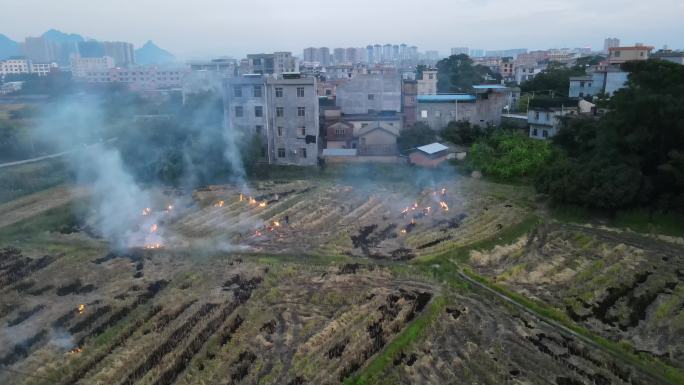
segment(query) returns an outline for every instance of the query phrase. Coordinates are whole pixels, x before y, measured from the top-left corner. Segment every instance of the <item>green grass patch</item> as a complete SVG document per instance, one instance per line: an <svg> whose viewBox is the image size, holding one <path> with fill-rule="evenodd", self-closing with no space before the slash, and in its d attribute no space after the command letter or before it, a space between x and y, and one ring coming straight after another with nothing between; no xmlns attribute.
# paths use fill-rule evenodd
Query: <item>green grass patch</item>
<svg viewBox="0 0 684 385"><path fill-rule="evenodd" d="M440 296L433 299L426 310L397 336L363 369L355 375L346 379L343 383L346 385L358 385L373 384L378 382L379 378L397 355L417 340L423 335L426 328L433 323L446 306L448 300L444 297Z"/></svg>
<svg viewBox="0 0 684 385"><path fill-rule="evenodd" d="M603 224L620 229L629 230L640 233L669 235L670 236L684 237L684 216L674 213L650 212L646 209L636 209L620 210L611 218L606 212L574 206L556 206L551 209L553 218L559 221L568 223L590 223Z"/></svg>
<svg viewBox="0 0 684 385"><path fill-rule="evenodd" d="M75 208L72 204L65 204L65 205L53 208L35 216L26 219L6 227L0 229L0 244L8 243L12 242L29 240L39 233L47 231L56 231L65 226L73 224L77 221L77 216Z"/></svg>

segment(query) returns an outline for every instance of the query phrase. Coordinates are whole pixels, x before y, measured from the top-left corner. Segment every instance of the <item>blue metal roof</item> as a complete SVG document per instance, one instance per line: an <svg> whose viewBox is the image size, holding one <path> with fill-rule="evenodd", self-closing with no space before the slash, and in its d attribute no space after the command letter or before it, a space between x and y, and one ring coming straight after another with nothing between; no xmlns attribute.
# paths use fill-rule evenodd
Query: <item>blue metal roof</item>
<svg viewBox="0 0 684 385"><path fill-rule="evenodd" d="M476 101L476 95L464 94L440 94L436 95L417 95L417 102L452 102L459 101L457 102L468 101Z"/></svg>
<svg viewBox="0 0 684 385"><path fill-rule="evenodd" d="M473 89L506 89L507 87L503 85L499 85L493 84L491 85L472 85Z"/></svg>

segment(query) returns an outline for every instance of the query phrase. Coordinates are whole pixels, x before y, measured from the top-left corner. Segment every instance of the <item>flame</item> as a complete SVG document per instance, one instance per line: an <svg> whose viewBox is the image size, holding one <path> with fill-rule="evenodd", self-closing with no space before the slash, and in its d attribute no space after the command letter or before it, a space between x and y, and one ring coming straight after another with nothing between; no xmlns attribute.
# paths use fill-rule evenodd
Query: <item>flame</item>
<svg viewBox="0 0 684 385"><path fill-rule="evenodd" d="M257 202L253 197L249 197L248 199L248 203L251 204L256 204Z"/></svg>
<svg viewBox="0 0 684 385"><path fill-rule="evenodd" d="M267 202L265 201L263 201L259 203L258 206L261 207L265 207L267 206Z"/></svg>
<svg viewBox="0 0 684 385"><path fill-rule="evenodd" d="M158 228L158 225L156 224L152 224L150 228L150 232L153 233L157 232Z"/></svg>
<svg viewBox="0 0 684 385"><path fill-rule="evenodd" d="M416 202L415 201L412 207L411 205L411 210L416 210L418 207L418 203Z"/></svg>
<svg viewBox="0 0 684 385"><path fill-rule="evenodd" d="M411 224L416 224L416 223L415 219L411 219Z"/></svg>
<svg viewBox="0 0 684 385"><path fill-rule="evenodd" d="M167 207L167 211L172 211L174 209L174 205L168 205Z"/></svg>
<svg viewBox="0 0 684 385"><path fill-rule="evenodd" d="M254 236L258 237L262 235L262 234L259 230L255 230L255 232Z"/></svg>
<svg viewBox="0 0 684 385"><path fill-rule="evenodd" d="M85 311L85 305L83 304L79 304L77 308L78 315L79 314L83 314Z"/></svg>
<svg viewBox="0 0 684 385"><path fill-rule="evenodd" d="M220 208L224 206L224 201L222 200L217 201L214 205L214 207L216 207Z"/></svg>
<svg viewBox="0 0 684 385"><path fill-rule="evenodd" d="M446 195L446 190L447 192L446 188L442 188L441 191L441 195L444 196Z"/></svg>
<svg viewBox="0 0 684 385"><path fill-rule="evenodd" d="M273 221L273 226L276 227L280 227L280 225L279 221Z"/></svg>
<svg viewBox="0 0 684 385"><path fill-rule="evenodd" d="M442 209L444 209L444 211L448 211L449 209L449 208L446 202L442 201L439 202L439 203Z"/></svg>
<svg viewBox="0 0 684 385"><path fill-rule="evenodd" d="M162 244L160 243L149 243L144 245L144 249L158 249L162 247Z"/></svg>
<svg viewBox="0 0 684 385"><path fill-rule="evenodd" d="M239 195L239 200L241 203L244 199L244 197L242 193Z"/></svg>
<svg viewBox="0 0 684 385"><path fill-rule="evenodd" d="M72 354L81 353L83 350L84 349L80 347L76 347L72 349L67 353Z"/></svg>
<svg viewBox="0 0 684 385"><path fill-rule="evenodd" d="M431 212L431 208L432 208L431 206L427 206L424 210L425 215L429 215Z"/></svg>
<svg viewBox="0 0 684 385"><path fill-rule="evenodd" d="M142 216L147 216L151 214L151 208L144 208L142 211Z"/></svg>
<svg viewBox="0 0 684 385"><path fill-rule="evenodd" d="M402 229L400 231L402 234L406 234L407 233L406 229Z"/></svg>

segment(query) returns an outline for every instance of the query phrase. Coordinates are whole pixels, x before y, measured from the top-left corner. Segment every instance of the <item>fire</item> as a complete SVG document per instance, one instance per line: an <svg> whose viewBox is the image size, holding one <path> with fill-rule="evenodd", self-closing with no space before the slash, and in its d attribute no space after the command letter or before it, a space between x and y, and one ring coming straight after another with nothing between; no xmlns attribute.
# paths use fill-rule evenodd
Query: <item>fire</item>
<svg viewBox="0 0 684 385"><path fill-rule="evenodd" d="M255 232L254 236L258 237L262 235L262 234L259 230L255 230Z"/></svg>
<svg viewBox="0 0 684 385"><path fill-rule="evenodd" d="M402 229L400 231L402 234L406 234L407 233L406 229Z"/></svg>
<svg viewBox="0 0 684 385"><path fill-rule="evenodd" d="M411 222L410 223L414 225L416 224L416 223L415 219L411 219Z"/></svg>
<svg viewBox="0 0 684 385"><path fill-rule="evenodd" d="M142 211L142 216L147 216L151 214L151 208L144 208Z"/></svg>
<svg viewBox="0 0 684 385"><path fill-rule="evenodd" d="M424 214L427 215L429 215L431 212L432 207L431 206L427 206L424 210Z"/></svg>
<svg viewBox="0 0 684 385"><path fill-rule="evenodd" d="M418 203L416 202L414 202L413 207L412 205L411 210L416 210L418 207Z"/></svg>
<svg viewBox="0 0 684 385"><path fill-rule="evenodd" d="M239 200L241 203L244 199L244 198L243 194L240 194L239 196Z"/></svg>
<svg viewBox="0 0 684 385"><path fill-rule="evenodd" d="M265 207L267 206L267 202L265 201L263 201L259 203L258 206L261 207Z"/></svg>
<svg viewBox="0 0 684 385"><path fill-rule="evenodd" d="M249 196L248 203L252 205L252 204L256 204L257 203L256 199L252 198L254 197L250 197Z"/></svg>
<svg viewBox="0 0 684 385"><path fill-rule="evenodd" d="M153 233L157 232L158 228L158 225L156 224L152 224L150 228L150 232Z"/></svg>
<svg viewBox="0 0 684 385"><path fill-rule="evenodd" d="M444 209L444 211L448 211L449 209L449 208L446 202L442 201L439 202L439 203L442 209Z"/></svg>
<svg viewBox="0 0 684 385"><path fill-rule="evenodd" d="M276 227L280 227L280 225L279 221L273 221L273 226Z"/></svg>
<svg viewBox="0 0 684 385"><path fill-rule="evenodd" d="M168 205L167 207L167 211L172 211L174 208L174 206L172 205Z"/></svg>
<svg viewBox="0 0 684 385"><path fill-rule="evenodd" d="M79 314L83 314L85 311L85 305L83 304L79 304L77 308L78 315Z"/></svg>
<svg viewBox="0 0 684 385"><path fill-rule="evenodd" d="M147 249L158 249L162 247L162 244L160 243L151 243L144 245L144 248Z"/></svg>
<svg viewBox="0 0 684 385"><path fill-rule="evenodd" d="M446 195L446 190L447 192L446 188L442 188L441 191L441 195L444 196Z"/></svg>
<svg viewBox="0 0 684 385"><path fill-rule="evenodd" d="M220 208L224 206L224 201L222 200L217 201L214 205L214 207Z"/></svg>
<svg viewBox="0 0 684 385"><path fill-rule="evenodd" d="M69 351L70 355L71 354L81 353L83 350L84 349L80 347L76 347L70 350Z"/></svg>

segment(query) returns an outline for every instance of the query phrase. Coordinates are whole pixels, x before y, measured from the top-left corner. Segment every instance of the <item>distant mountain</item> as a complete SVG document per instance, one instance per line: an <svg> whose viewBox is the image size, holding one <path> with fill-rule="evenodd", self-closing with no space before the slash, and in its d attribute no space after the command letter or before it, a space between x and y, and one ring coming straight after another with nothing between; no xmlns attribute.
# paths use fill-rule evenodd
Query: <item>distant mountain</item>
<svg viewBox="0 0 684 385"><path fill-rule="evenodd" d="M6 36L0 33L0 60L5 59L12 56L19 55L20 51L19 43L16 42L10 39Z"/></svg>
<svg viewBox="0 0 684 385"><path fill-rule="evenodd" d="M147 41L141 48L135 50L136 60L137 63L142 65L153 64L160 64L172 62L175 60L175 56L169 52L165 50L160 48L151 41Z"/></svg>
<svg viewBox="0 0 684 385"><path fill-rule="evenodd" d="M82 42L86 40L80 35L76 34L69 34L53 29L51 29L42 34L42 37L48 40L59 43L72 42Z"/></svg>

